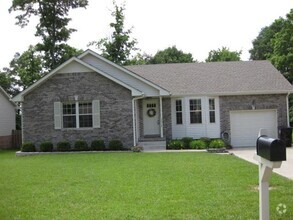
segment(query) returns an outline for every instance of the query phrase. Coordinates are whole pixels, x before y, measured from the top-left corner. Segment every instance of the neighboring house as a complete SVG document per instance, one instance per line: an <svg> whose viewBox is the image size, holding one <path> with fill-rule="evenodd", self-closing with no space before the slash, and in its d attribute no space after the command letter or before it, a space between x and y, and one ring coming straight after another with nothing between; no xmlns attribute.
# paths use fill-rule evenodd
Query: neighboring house
<svg viewBox="0 0 293 220"><path fill-rule="evenodd" d="M0 85L0 149L12 148L12 130L15 130L16 124L15 120L16 116L15 108L16 108L15 104L11 101L9 96Z"/></svg>
<svg viewBox="0 0 293 220"><path fill-rule="evenodd" d="M288 126L288 96L293 90L292 85L267 61L227 62L147 65L121 67L91 51L87 50L82 54L67 61L21 93L12 99L16 102L21 102L23 111L23 140L33 142L37 145L46 140L51 140L55 144L62 140L68 140L72 142L79 139L90 141L102 138L107 143L112 139L120 139L125 146L142 145L146 148L157 147L165 148L166 142L171 139L186 137L198 138L203 137L218 138L224 136L235 147L254 146L259 128L266 129L270 136L277 137L278 126Z"/></svg>

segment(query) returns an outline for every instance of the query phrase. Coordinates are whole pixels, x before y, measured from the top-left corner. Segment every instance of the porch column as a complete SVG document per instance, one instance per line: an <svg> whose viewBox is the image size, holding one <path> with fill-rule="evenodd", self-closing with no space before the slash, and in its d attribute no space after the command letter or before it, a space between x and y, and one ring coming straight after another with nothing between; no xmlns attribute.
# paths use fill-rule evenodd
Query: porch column
<svg viewBox="0 0 293 220"><path fill-rule="evenodd" d="M162 102L162 98L160 95L159 99L160 107L160 133L162 139L164 135L163 132L163 111Z"/></svg>

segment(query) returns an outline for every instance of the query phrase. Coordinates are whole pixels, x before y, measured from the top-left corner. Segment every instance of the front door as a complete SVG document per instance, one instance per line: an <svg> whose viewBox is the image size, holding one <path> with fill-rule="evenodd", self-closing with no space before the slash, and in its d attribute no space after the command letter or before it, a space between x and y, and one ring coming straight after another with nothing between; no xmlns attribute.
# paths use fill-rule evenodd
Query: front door
<svg viewBox="0 0 293 220"><path fill-rule="evenodd" d="M160 116L159 107L159 100L157 99L146 99L144 100L143 101L143 122L144 132L144 136L156 136L160 135L160 125L159 114Z"/></svg>

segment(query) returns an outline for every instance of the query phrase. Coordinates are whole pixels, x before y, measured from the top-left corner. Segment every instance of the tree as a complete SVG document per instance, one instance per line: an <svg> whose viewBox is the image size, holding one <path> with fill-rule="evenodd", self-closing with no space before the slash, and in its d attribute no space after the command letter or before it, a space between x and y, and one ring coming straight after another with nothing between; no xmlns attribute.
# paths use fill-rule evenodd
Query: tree
<svg viewBox="0 0 293 220"><path fill-rule="evenodd" d="M216 50L212 50L210 51L207 59L206 58L206 62L211 62L228 61L239 61L241 60L240 56L241 56L242 51L230 51L229 48L223 47L220 49Z"/></svg>
<svg viewBox="0 0 293 220"><path fill-rule="evenodd" d="M263 28L262 29L257 37L253 42L253 48L249 51L251 55L249 59L256 60L270 60L275 67L292 83L293 81L293 28L293 10L292 8L288 14L287 14L285 19L283 18L276 19L272 24Z"/></svg>
<svg viewBox="0 0 293 220"><path fill-rule="evenodd" d="M195 61L194 61L191 53L185 53L181 50L179 50L175 47L177 46L173 46L157 52L152 59L151 57L149 63L153 64L170 63L188 63L197 62Z"/></svg>
<svg viewBox="0 0 293 220"><path fill-rule="evenodd" d="M76 30L71 28L67 28L68 23L72 19L68 18L68 14L69 10L81 7L84 8L88 5L88 0L41 0L43 1L29 0L24 1L22 0L13 0L9 12L15 11L19 11L24 12L16 16L17 21L16 24L22 27L26 26L29 22L29 18L34 15L35 16L39 16L39 22L36 27L36 31L35 35L42 38L42 43L37 44L36 49L44 54L45 63L45 67L50 70L62 63L62 59L64 52L68 53L68 49L72 51L69 47L65 42L70 38L70 34Z"/></svg>
<svg viewBox="0 0 293 220"><path fill-rule="evenodd" d="M265 60L270 58L273 52L273 46L271 41L274 39L274 35L282 30L282 29L284 25L285 21L283 18L280 18L276 20L268 27L266 27L262 28L259 34L256 39L253 40L252 45L253 43L253 47L250 51L249 49L250 55L250 59L253 60Z"/></svg>
<svg viewBox="0 0 293 220"><path fill-rule="evenodd" d="M0 85L8 94L13 96L14 94L15 96L15 91L13 89L11 85L13 84L13 78L5 72L0 72Z"/></svg>
<svg viewBox="0 0 293 220"><path fill-rule="evenodd" d="M14 78L15 80L11 87L15 89L25 89L39 79L44 75L44 71L42 65L42 57L38 51L36 51L36 48L32 46L29 46L29 49L21 54L20 53L16 53L13 59L10 63L10 67L8 68L4 68L7 74Z"/></svg>
<svg viewBox="0 0 293 220"><path fill-rule="evenodd" d="M119 6L113 0L114 10L111 14L115 19L115 22L110 23L110 27L115 29L114 30L110 38L103 38L98 41L93 41L89 43L89 46L94 45L98 47L102 52L102 56L114 62L115 63L123 65L128 61L132 51L138 50L135 46L137 43L136 39L131 39L130 35L132 32L132 28L128 29L129 30L124 30L124 20L125 18L124 13L125 9L125 5Z"/></svg>
<svg viewBox="0 0 293 220"><path fill-rule="evenodd" d="M137 53L134 57L126 62L125 61L125 65L141 65L150 64L150 60L154 58L150 55L145 53L141 54L142 53Z"/></svg>
<svg viewBox="0 0 293 220"><path fill-rule="evenodd" d="M275 67L292 83L293 81L293 27L293 9L291 9L291 13L287 14L287 18L282 29L277 33L274 36L273 41L272 39L273 49L273 53L270 58L270 59Z"/></svg>

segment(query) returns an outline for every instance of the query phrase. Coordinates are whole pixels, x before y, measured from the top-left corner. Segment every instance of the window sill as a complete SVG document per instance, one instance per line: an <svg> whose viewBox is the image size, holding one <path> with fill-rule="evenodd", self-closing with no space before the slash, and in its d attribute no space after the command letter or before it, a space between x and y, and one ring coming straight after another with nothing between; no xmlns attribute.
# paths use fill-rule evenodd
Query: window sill
<svg viewBox="0 0 293 220"><path fill-rule="evenodd" d="M61 131L75 131L75 130L79 131L83 130L87 131L90 130L94 130L94 128L90 127L92 128L62 128Z"/></svg>

